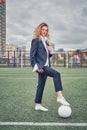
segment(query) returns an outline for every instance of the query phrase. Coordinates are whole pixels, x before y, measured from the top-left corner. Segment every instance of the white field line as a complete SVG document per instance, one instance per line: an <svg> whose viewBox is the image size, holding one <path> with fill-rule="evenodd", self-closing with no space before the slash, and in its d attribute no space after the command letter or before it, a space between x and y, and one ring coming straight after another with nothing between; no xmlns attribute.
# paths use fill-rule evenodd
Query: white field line
<svg viewBox="0 0 87 130"><path fill-rule="evenodd" d="M4 73L0 74L1 76L4 75L29 75L27 76L34 74L32 73L28 74L22 73L21 74L17 73L18 74L14 73L11 74L9 73L10 74L6 73L2 74ZM87 76L87 74L71 74L74 76L82 75ZM64 76L68 75L70 74L65 73L67 74L63 74ZM62 74L61 74L61 75L62 75Z"/></svg>
<svg viewBox="0 0 87 130"><path fill-rule="evenodd" d="M0 77L0 79L6 78L7 79L37 79L37 77L25 77L27 78L23 77ZM76 79L80 79L84 78L85 79L86 78L87 80L87 77L85 76L81 76L79 77L62 77L62 79L74 79L72 78Z"/></svg>
<svg viewBox="0 0 87 130"><path fill-rule="evenodd" d="M1 125L6 126L6 125L13 126L13 125L16 126L81 126L82 127L87 126L87 123L63 123L49 122L0 122L0 127Z"/></svg>
<svg viewBox="0 0 87 130"><path fill-rule="evenodd" d="M26 77L28 78L21 77L23 78L19 77L0 77L0 79L6 78L7 79L38 79L35 77L28 77L30 78Z"/></svg>

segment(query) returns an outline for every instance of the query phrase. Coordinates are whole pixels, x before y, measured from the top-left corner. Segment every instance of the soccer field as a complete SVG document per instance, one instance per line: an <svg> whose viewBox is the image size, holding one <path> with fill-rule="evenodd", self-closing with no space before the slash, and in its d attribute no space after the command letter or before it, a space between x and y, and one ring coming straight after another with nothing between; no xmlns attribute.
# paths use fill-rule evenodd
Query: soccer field
<svg viewBox="0 0 87 130"><path fill-rule="evenodd" d="M54 68L57 70L61 73L62 82L63 86L63 93L64 97L68 100L71 105L72 110L72 114L71 117L65 119L60 117L59 116L57 111L60 104L57 103L56 98L56 94L55 92L52 78L48 77L45 88L43 96L43 103L42 101L43 106L47 107L49 111L47 112L35 111L34 108L34 99L36 91L37 79L37 75L34 71L33 73L31 68L0 68L0 130L87 130L87 68Z"/></svg>

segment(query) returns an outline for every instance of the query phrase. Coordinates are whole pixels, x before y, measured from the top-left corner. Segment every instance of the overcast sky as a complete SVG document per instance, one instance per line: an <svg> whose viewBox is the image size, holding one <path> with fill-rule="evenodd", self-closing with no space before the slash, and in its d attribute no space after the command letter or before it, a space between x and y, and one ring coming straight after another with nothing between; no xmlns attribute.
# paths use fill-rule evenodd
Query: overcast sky
<svg viewBox="0 0 87 130"><path fill-rule="evenodd" d="M7 43L12 44L20 45L28 43L27 44L27 46L30 47L31 41L33 36L33 32L36 26L41 23L44 22L45 22L49 25L50 41L55 44L56 49L58 49L63 48L64 50L79 49L87 48L87 0L45 0L47 1L41 0L7 0L6 6L7 12L6 10L7 16Z"/></svg>

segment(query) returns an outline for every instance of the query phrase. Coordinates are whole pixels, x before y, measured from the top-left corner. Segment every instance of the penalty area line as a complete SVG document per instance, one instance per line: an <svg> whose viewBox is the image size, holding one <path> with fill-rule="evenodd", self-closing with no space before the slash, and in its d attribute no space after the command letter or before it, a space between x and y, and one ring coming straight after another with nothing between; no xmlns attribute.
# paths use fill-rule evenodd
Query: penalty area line
<svg viewBox="0 0 87 130"><path fill-rule="evenodd" d="M1 125L6 126L6 125L13 126L81 126L82 127L87 126L87 123L64 123L50 122L0 122L0 126L3 126Z"/></svg>

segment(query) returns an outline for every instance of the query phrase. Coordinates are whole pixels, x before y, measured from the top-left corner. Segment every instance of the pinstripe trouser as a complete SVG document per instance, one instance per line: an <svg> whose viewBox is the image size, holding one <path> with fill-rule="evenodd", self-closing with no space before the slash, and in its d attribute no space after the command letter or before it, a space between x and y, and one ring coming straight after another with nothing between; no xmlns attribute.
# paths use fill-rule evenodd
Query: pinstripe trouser
<svg viewBox="0 0 87 130"><path fill-rule="evenodd" d="M47 77L48 76L52 77L53 79L55 90L56 92L61 91L63 90L62 86L60 73L54 69L50 67L46 66L43 68L44 72L42 73L38 73L38 82L36 94L35 101L35 103L41 103L42 102L42 98L45 85Z"/></svg>

